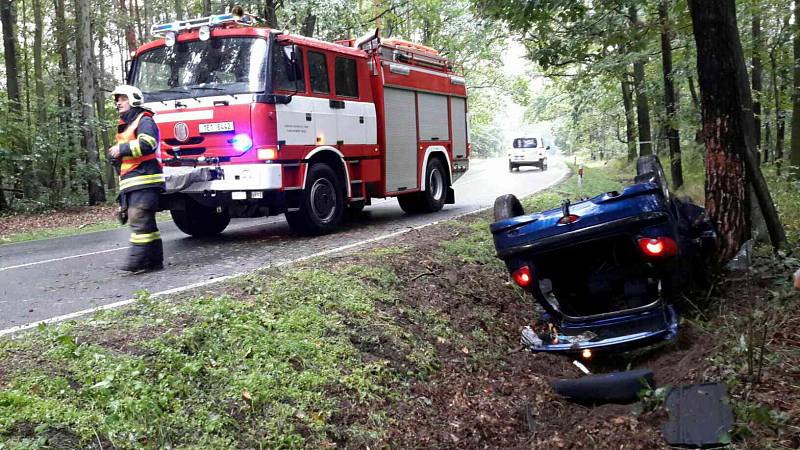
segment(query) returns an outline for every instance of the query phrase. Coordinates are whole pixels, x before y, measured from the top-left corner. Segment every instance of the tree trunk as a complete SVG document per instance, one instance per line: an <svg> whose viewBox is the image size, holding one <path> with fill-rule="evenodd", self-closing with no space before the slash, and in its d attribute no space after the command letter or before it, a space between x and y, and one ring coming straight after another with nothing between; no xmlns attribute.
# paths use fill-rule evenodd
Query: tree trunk
<svg viewBox="0 0 800 450"><path fill-rule="evenodd" d="M95 130L96 119L94 104L95 99L94 78L94 66L91 48L90 14L88 0L76 0L75 4L78 29L76 35L76 43L80 72L78 81L81 101L81 125L86 153L88 169L87 179L88 199L90 205L105 202L105 193L99 177L100 172L98 151Z"/></svg>
<svg viewBox="0 0 800 450"><path fill-rule="evenodd" d="M706 145L706 210L715 223L720 240L718 251L718 261L724 262L736 254L748 232L744 205L747 200L746 179L750 179L767 223L773 245L777 248L785 245L785 234L755 157L754 126L751 113L752 104L743 53L736 23L735 0L689 0L689 4L697 50L697 64L702 103L703 134Z"/></svg>
<svg viewBox="0 0 800 450"><path fill-rule="evenodd" d="M124 60L128 59L132 53L136 50L137 44L136 35L133 26L133 18L129 15L125 0L119 0L119 6L122 18L124 21L124 30L128 53L127 57L122 59Z"/></svg>
<svg viewBox="0 0 800 450"><path fill-rule="evenodd" d="M761 108L762 80L762 69L761 56L763 49L759 5L756 6L752 20L752 38L753 42L752 57L752 84L753 110L755 129L755 150L757 155L761 156L762 147L761 144Z"/></svg>
<svg viewBox="0 0 800 450"><path fill-rule="evenodd" d="M636 96L637 125L639 141L639 155L642 156L653 154L653 150L651 129L648 100L645 83L645 66L643 61L638 57L634 62L634 89ZM634 5L629 8L629 18L635 32L643 25L639 21L637 7Z"/></svg>
<svg viewBox="0 0 800 450"><path fill-rule="evenodd" d="M17 43L15 30L16 20L12 0L0 0L0 22L2 23L4 50L4 57L6 77L6 89L9 100L13 103L12 107L17 113L21 113L20 92L19 88L16 43Z"/></svg>
<svg viewBox="0 0 800 450"><path fill-rule="evenodd" d="M267 27L274 29L277 29L279 25L277 17L277 9L279 5L276 0L266 0L263 12Z"/></svg>
<svg viewBox="0 0 800 450"><path fill-rule="evenodd" d="M692 105L695 111L700 109L699 101L697 93L692 76L689 76L687 80L688 85L691 97Z"/></svg>
<svg viewBox="0 0 800 450"><path fill-rule="evenodd" d="M212 11L211 6L211 0L203 0L202 4L203 6L203 16L210 16Z"/></svg>
<svg viewBox="0 0 800 450"><path fill-rule="evenodd" d="M33 52L34 64L34 74L36 97L36 104L38 125L39 129L45 126L47 110L45 96L45 88L43 80L42 42L43 24L41 0L33 0L34 18L35 27L34 36L34 48Z"/></svg>
<svg viewBox="0 0 800 450"><path fill-rule="evenodd" d="M174 0L174 5L176 17L177 20L183 20L183 4L182 0Z"/></svg>
<svg viewBox="0 0 800 450"><path fill-rule="evenodd" d="M662 60L664 87L664 97L666 113L666 136L668 141L670 157L670 165L673 187L675 190L683 185L683 180L679 131L676 124L678 120L676 116L676 107L677 101L672 72L672 51L671 44L672 34L668 14L669 0L663 0L659 5L659 14L662 26L661 35Z"/></svg>
<svg viewBox="0 0 800 450"><path fill-rule="evenodd" d="M301 35L308 37L313 37L316 26L317 16L313 14L313 13L310 9L307 15L304 20L301 29Z"/></svg>
<svg viewBox="0 0 800 450"><path fill-rule="evenodd" d="M621 85L626 123L626 143L628 150L628 160L633 161L637 155L635 119L634 120L633 101L631 89L627 74L622 76Z"/></svg>
<svg viewBox="0 0 800 450"><path fill-rule="evenodd" d="M101 87L97 76L95 76L95 86L96 90L95 101L99 119L99 127L101 131L101 140L103 145L102 149L107 149L111 147L108 125L106 120L105 99L102 89L96 89ZM106 179L106 185L109 191L114 191L116 188L116 174L110 160L105 155L103 151L103 155ZM103 56L105 38L104 31L100 31L97 40L100 44L99 59L99 76L105 73L105 59Z"/></svg>
<svg viewBox="0 0 800 450"><path fill-rule="evenodd" d="M800 0L795 0L794 7L794 25L793 48L793 90L792 101L793 105L791 127L791 149L789 161L791 176L796 179L800 179L800 25L797 20L800 20Z"/></svg>

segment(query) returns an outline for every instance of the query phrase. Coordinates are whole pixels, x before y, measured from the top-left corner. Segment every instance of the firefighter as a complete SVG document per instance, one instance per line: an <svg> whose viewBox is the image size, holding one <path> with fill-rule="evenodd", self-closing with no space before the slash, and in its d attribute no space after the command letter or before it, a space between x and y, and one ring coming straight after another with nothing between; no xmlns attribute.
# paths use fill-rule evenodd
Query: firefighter
<svg viewBox="0 0 800 450"><path fill-rule="evenodd" d="M160 162L157 156L159 137L158 129L152 117L153 113L143 107L143 94L138 88L128 85L120 85L112 93L120 118L116 140L116 144L108 149L108 156L119 163L119 187L120 219L122 223L129 222L131 230L130 242L131 248L126 262L120 269L131 272L137 273L163 269L163 249L161 237L156 222L156 215L160 193L164 191L165 181Z"/></svg>

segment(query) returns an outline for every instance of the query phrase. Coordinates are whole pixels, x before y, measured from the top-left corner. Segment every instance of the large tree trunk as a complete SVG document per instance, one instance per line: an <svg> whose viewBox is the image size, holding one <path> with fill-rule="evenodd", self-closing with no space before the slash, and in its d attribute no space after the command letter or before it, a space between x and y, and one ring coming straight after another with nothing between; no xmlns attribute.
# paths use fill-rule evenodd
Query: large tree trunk
<svg viewBox="0 0 800 450"><path fill-rule="evenodd" d="M18 74L15 25L16 21L14 7L12 1L8 0L0 0L0 24L2 24L2 28L4 48L4 57L6 77L6 90L9 102L9 109L13 116L17 116L11 120L18 120L21 116L21 107ZM0 178L0 210L6 209L8 205L5 197L5 193L2 189L2 181Z"/></svg>
<svg viewBox="0 0 800 450"><path fill-rule="evenodd" d="M203 8L203 16L210 16L212 11L211 6L211 0L203 0L202 4Z"/></svg>
<svg viewBox="0 0 800 450"><path fill-rule="evenodd" d="M34 18L35 29L34 32L34 49L33 53L34 61L34 74L36 97L36 105L38 124L39 129L45 126L46 120L46 111L45 88L43 80L42 41L43 27L43 21L41 4L41 0L33 0Z"/></svg>
<svg viewBox="0 0 800 450"><path fill-rule="evenodd" d="M795 0L794 7L794 25L793 48L794 63L793 82L793 93L792 98L793 108L793 112L791 124L791 151L790 156L791 174L793 178L800 178L800 23L797 22L800 20L800 0Z"/></svg>
<svg viewBox="0 0 800 450"><path fill-rule="evenodd" d="M753 110L755 129L755 148L757 155L761 155L762 150L761 139L761 110L762 78L762 70L761 55L763 51L762 35L761 30L761 21L759 5L755 6L751 27L753 44L752 53L752 84ZM766 161L766 151L762 158Z"/></svg>
<svg viewBox="0 0 800 450"><path fill-rule="evenodd" d="M666 124L666 134L669 147L671 175L672 176L673 188L677 189L683 185L683 179L681 159L680 138L677 122L676 111L677 98L674 85L672 71L672 53L671 42L672 34L668 14L669 0L663 0L659 6L659 14L662 26L661 35L662 61L664 88L664 97L667 123Z"/></svg>
<svg viewBox="0 0 800 450"><path fill-rule="evenodd" d="M750 179L765 217L773 245L779 247L785 245L785 235L756 159L752 113L752 102L743 55L736 22L735 0L689 0L689 4L697 50L697 63L702 102L703 134L706 145L706 210L715 223L720 239L718 258L721 263L735 255L748 233L744 205L746 201L746 178Z"/></svg>
<svg viewBox="0 0 800 450"><path fill-rule="evenodd" d="M649 112L648 98L645 83L645 67L644 62L640 59L636 59L633 64L634 68L634 87L636 98L637 125L639 141L639 155L642 156L653 154L651 127ZM635 32L643 25L639 22L637 7L634 5L629 7L629 19Z"/></svg>
<svg viewBox="0 0 800 450"><path fill-rule="evenodd" d="M86 148L86 157L88 168L87 180L88 200L91 206L105 201L105 193L99 177L100 172L98 151L95 130L96 120L94 104L95 99L94 78L94 63L91 49L90 12L87 0L76 0L75 4L78 29L76 36L76 45L80 69L79 80L79 86L81 102L81 113L83 137Z"/></svg>
<svg viewBox="0 0 800 450"><path fill-rule="evenodd" d="M628 150L628 160L633 161L637 157L636 134L636 128L633 107L633 98L627 73L621 78L621 86L626 123L626 143Z"/></svg>
<svg viewBox="0 0 800 450"><path fill-rule="evenodd" d="M17 104L11 107L19 114L21 106L18 73L15 24L16 20L12 0L0 0L0 22L2 23L4 50L4 57L6 77L6 89L9 101Z"/></svg>

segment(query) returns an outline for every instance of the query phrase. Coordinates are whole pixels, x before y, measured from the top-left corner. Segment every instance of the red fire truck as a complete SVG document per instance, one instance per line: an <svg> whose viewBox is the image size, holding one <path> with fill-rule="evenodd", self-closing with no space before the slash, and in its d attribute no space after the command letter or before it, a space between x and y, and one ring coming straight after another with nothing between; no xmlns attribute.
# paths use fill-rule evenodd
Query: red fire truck
<svg viewBox="0 0 800 450"><path fill-rule="evenodd" d="M187 234L199 236L221 233L233 217L257 217L284 213L292 229L304 234L320 234L332 231L340 224L346 209L359 211L374 198L396 196L402 209L408 213L433 212L454 201L453 182L468 169L469 157L465 79L453 72L451 64L431 48L398 39L380 39L377 31L363 38L330 43L256 26L256 19L248 15L226 14L153 26L153 34L161 38L137 49L128 73L128 82L143 90L146 107L152 110L160 133L160 152L169 191L162 196L161 209L170 210L176 225Z"/></svg>

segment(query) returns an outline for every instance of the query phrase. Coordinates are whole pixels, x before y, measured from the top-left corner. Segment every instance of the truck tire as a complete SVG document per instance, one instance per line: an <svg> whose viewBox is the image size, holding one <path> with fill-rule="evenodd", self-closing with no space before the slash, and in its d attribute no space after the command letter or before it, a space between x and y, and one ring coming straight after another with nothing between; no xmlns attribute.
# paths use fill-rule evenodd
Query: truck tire
<svg viewBox="0 0 800 450"><path fill-rule="evenodd" d="M509 170L511 173L514 169L515 167L510 161L509 163Z"/></svg>
<svg viewBox="0 0 800 450"><path fill-rule="evenodd" d="M223 231L229 225L231 218L227 211L223 208L219 213L215 207L207 207L187 198L184 210L170 210L171 215L176 226L184 233L196 237L205 237L217 235Z"/></svg>
<svg viewBox="0 0 800 450"><path fill-rule="evenodd" d="M398 201L404 212L411 214L425 212L435 212L441 210L445 204L448 185L448 177L441 162L438 158L430 158L427 164L425 177L426 183L426 187L425 191L398 196Z"/></svg>
<svg viewBox="0 0 800 450"><path fill-rule="evenodd" d="M503 220L508 218L520 216L525 214L524 209L515 195L511 194L506 194L496 198L494 205L494 217L495 221Z"/></svg>
<svg viewBox="0 0 800 450"><path fill-rule="evenodd" d="M670 195L667 179L664 171L659 159L656 155L646 155L640 157L637 161L637 175L635 178L635 183L651 182L659 186L666 200L669 201Z"/></svg>
<svg viewBox="0 0 800 450"><path fill-rule="evenodd" d="M542 171L546 171L548 167L546 158L540 161L540 168Z"/></svg>
<svg viewBox="0 0 800 450"><path fill-rule="evenodd" d="M305 235L319 235L329 233L337 229L342 220L345 206L345 194L336 174L330 166L324 163L314 163L307 173L306 187L303 191L299 211L290 211L285 214L289 224L295 232Z"/></svg>

